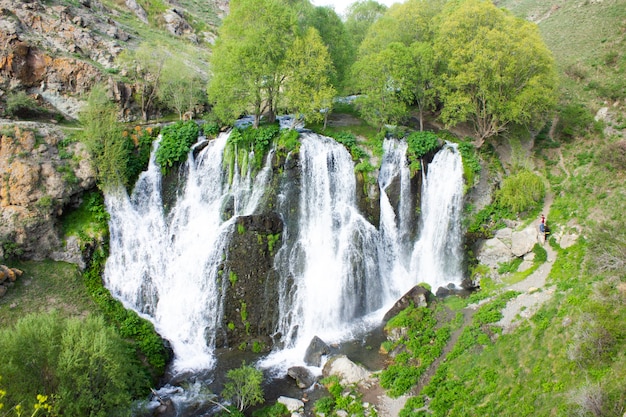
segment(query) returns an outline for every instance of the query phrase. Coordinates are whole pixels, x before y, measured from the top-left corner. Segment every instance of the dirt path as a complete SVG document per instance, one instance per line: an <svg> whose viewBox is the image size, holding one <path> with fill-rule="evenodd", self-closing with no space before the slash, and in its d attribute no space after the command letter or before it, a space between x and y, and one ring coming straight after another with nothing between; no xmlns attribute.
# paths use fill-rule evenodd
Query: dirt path
<svg viewBox="0 0 626 417"><path fill-rule="evenodd" d="M542 244L547 253L547 261L525 279L502 289L505 291L510 290L518 291L522 294L509 301L502 311L503 317L496 325L502 327L504 333L510 332L524 320L530 318L554 293L554 288L546 286L546 281L556 258L556 251L546 241ZM413 390L408 394L394 399L386 395L385 390L376 383L363 393L363 400L376 406L379 417L397 417L404 406L408 398L417 394L428 384L441 362L445 360L447 354L453 347L462 331L471 321L474 312L478 305L472 305L463 310L464 316L464 324L452 334L441 356L431 364L427 371L423 374ZM547 193L544 203L543 212L548 214L553 200L552 195ZM536 228L537 224L533 222L527 228Z"/></svg>

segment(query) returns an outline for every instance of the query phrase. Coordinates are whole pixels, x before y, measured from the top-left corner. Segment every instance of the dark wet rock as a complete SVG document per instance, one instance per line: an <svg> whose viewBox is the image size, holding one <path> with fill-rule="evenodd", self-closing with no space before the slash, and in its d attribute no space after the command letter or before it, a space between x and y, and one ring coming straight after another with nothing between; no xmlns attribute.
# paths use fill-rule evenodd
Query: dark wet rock
<svg viewBox="0 0 626 417"><path fill-rule="evenodd" d="M421 286L415 286L399 299L389 311L384 315L383 321L386 322L403 310L412 304L417 307L426 307L432 298L432 293L427 289Z"/></svg>
<svg viewBox="0 0 626 417"><path fill-rule="evenodd" d="M296 380L296 383L299 388L304 389L308 388L315 383L317 378L313 374L308 368L300 366L296 366L288 368L288 375L292 378Z"/></svg>
<svg viewBox="0 0 626 417"><path fill-rule="evenodd" d="M305 354L304 360L307 365L312 366L321 367L321 360L322 356L330 354L330 348L323 340L316 336L311 340Z"/></svg>

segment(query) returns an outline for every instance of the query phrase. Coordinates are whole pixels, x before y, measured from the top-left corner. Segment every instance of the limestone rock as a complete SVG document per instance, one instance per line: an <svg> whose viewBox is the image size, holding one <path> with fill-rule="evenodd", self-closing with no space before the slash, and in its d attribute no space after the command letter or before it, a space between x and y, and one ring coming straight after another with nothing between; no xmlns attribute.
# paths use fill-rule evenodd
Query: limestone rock
<svg viewBox="0 0 626 417"><path fill-rule="evenodd" d="M512 233L511 240L511 251L514 256L519 257L523 256L528 253L531 252L534 246L538 241L538 230L533 226L531 226L521 231L516 231Z"/></svg>
<svg viewBox="0 0 626 417"><path fill-rule="evenodd" d="M314 336L306 350L304 360L307 365L312 366L321 367L321 360L322 356L330 354L330 348L323 340L316 336Z"/></svg>
<svg viewBox="0 0 626 417"><path fill-rule="evenodd" d="M142 21L143 23L148 24L148 17L146 11L138 4L136 0L125 0L125 3L128 8L134 13L136 17Z"/></svg>
<svg viewBox="0 0 626 417"><path fill-rule="evenodd" d="M370 379L371 372L362 366L358 365L353 362L345 355L338 355L330 358L325 364L322 372L324 377L333 376L339 376L342 385L356 384Z"/></svg>
<svg viewBox="0 0 626 417"><path fill-rule="evenodd" d="M176 36L180 36L191 33L192 29L188 22L183 18L182 13L175 9L169 9L163 16L166 23L166 27L169 32Z"/></svg>
<svg viewBox="0 0 626 417"><path fill-rule="evenodd" d="M384 315L383 321L386 322L393 317L406 308L412 303L417 307L425 307L428 305L428 301L432 298L432 293L427 289L421 286L415 286L400 298L388 312Z"/></svg>
<svg viewBox="0 0 626 417"><path fill-rule="evenodd" d="M480 241L478 244L477 257L480 262L494 269L498 269L498 263L507 262L513 259L514 257L511 252L511 248L508 246L501 240L497 238L491 238L491 239Z"/></svg>
<svg viewBox="0 0 626 417"><path fill-rule="evenodd" d="M283 404L287 408L289 412L296 412L299 410L304 408L304 404L301 400L288 397L284 396L280 396L277 400L277 402Z"/></svg>

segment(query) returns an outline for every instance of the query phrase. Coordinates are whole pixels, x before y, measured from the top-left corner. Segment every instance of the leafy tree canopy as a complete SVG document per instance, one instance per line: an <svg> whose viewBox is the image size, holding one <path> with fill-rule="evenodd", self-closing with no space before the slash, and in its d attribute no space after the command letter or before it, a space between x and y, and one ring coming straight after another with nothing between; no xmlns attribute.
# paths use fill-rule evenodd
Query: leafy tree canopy
<svg viewBox="0 0 626 417"><path fill-rule="evenodd" d="M365 37L371 25L384 15L387 10L386 6L377 2L374 0L361 0L351 4L347 10L345 27L352 39L353 44L357 49Z"/></svg>
<svg viewBox="0 0 626 417"><path fill-rule="evenodd" d="M288 53L286 61L285 101L288 109L298 114L302 114L305 120L312 122L319 121L332 109L332 101L335 95L335 90L330 84L329 79L332 68L330 55L317 30L311 27L307 31L305 35L297 38Z"/></svg>
<svg viewBox="0 0 626 417"><path fill-rule="evenodd" d="M255 117L255 127L259 125L260 117L266 110L272 123L276 115L281 87L284 77L282 70L285 56L295 37L297 26L297 15L282 0L237 0L230 3L231 12L224 20L220 30L220 35L214 49L212 64L213 77L208 88L209 99L214 103L214 110L223 121L232 121L244 113L252 113Z"/></svg>
<svg viewBox="0 0 626 417"><path fill-rule="evenodd" d="M529 125L540 124L542 118L555 104L557 79L552 55L541 40L536 25L517 18L498 8L489 1L467 0L448 10L443 15L434 47L436 57L441 64L438 86L439 97L443 105L441 117L448 127L467 120L473 123L478 139L477 146L481 146L485 139L502 132L512 123Z"/></svg>

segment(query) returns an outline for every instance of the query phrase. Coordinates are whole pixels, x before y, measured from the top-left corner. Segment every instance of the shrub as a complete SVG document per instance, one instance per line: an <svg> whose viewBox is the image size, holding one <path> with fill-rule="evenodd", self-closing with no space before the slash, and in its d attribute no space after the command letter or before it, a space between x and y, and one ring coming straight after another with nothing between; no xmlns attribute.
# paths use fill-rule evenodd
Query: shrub
<svg viewBox="0 0 626 417"><path fill-rule="evenodd" d="M439 147L439 141L437 137L433 132L427 131L418 131L410 134L407 138L408 148L407 152L411 160L416 160L435 150Z"/></svg>
<svg viewBox="0 0 626 417"><path fill-rule="evenodd" d="M83 319L63 319L56 313L28 315L18 321L14 328L0 331L0 345L4 359L0 365L0 371L6 378L4 382L8 392L7 398L9 405L28 403L40 393L54 397L54 415L79 416L130 415L131 401L146 394L150 385L149 379L141 371L140 365L134 358L134 353L115 331L106 325L101 317L89 316Z"/></svg>
<svg viewBox="0 0 626 417"><path fill-rule="evenodd" d="M581 104L569 104L559 109L559 119L556 129L558 137L565 141L569 141L577 137L584 135L593 124L594 122L593 116L585 106Z"/></svg>
<svg viewBox="0 0 626 417"><path fill-rule="evenodd" d="M520 213L533 208L542 200L545 194L545 187L543 182L539 176L527 170L522 170L517 174L507 177L497 195L498 204L514 213Z"/></svg>
<svg viewBox="0 0 626 417"><path fill-rule="evenodd" d="M597 156L596 163L617 171L626 171L626 140L622 140L609 144L601 149Z"/></svg>
<svg viewBox="0 0 626 417"><path fill-rule="evenodd" d="M44 112L37 103L36 100L31 97L24 91L18 91L8 95L6 101L6 111L9 116L30 117L38 115Z"/></svg>
<svg viewBox="0 0 626 417"><path fill-rule="evenodd" d="M185 160L187 157L192 145L198 140L199 128L195 121L180 121L165 127L161 130L162 139L156 154L156 160L164 173L175 164Z"/></svg>
<svg viewBox="0 0 626 417"><path fill-rule="evenodd" d="M264 402L263 393L261 386L263 376L262 371L244 363L240 368L232 369L228 371L226 376L227 381L222 392L222 397L226 399L230 399L240 412L251 406Z"/></svg>

